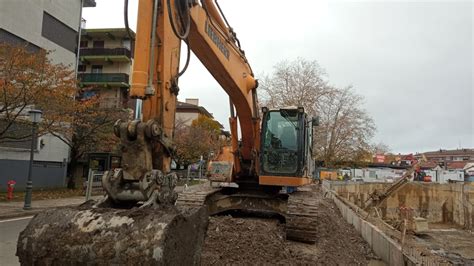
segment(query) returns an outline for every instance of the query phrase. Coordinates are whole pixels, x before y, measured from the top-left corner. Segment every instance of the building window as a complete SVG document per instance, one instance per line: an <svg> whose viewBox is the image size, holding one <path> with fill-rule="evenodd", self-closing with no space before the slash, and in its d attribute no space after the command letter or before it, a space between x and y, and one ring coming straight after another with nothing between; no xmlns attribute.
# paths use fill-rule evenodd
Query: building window
<svg viewBox="0 0 474 266"><path fill-rule="evenodd" d="M100 92L93 90L89 90L82 92L82 93L79 98L82 100L86 100L91 98L97 95L98 97L99 93Z"/></svg>
<svg viewBox="0 0 474 266"><path fill-rule="evenodd" d="M102 73L103 66L101 65L92 65L91 69L91 73L95 74L99 74Z"/></svg>
<svg viewBox="0 0 474 266"><path fill-rule="evenodd" d="M53 16L47 13L48 12L43 12L42 31L41 35L45 38L62 47L65 49L70 51L74 53L76 52L77 44L77 32Z"/></svg>
<svg viewBox="0 0 474 266"><path fill-rule="evenodd" d="M131 49L131 43L130 39L123 39L122 41L122 45L124 48Z"/></svg>
<svg viewBox="0 0 474 266"><path fill-rule="evenodd" d="M80 41L80 48L87 48L88 46L88 41Z"/></svg>
<svg viewBox="0 0 474 266"><path fill-rule="evenodd" d="M104 41L93 41L93 48L104 48Z"/></svg>
<svg viewBox="0 0 474 266"><path fill-rule="evenodd" d="M88 66L84 65L79 65L78 68L78 72L85 72L86 71L86 67Z"/></svg>
<svg viewBox="0 0 474 266"><path fill-rule="evenodd" d="M0 43L6 43L10 44L15 45L25 46L28 51L36 53L40 51L41 49L39 46L35 45L16 35L12 33L1 28L0 29Z"/></svg>
<svg viewBox="0 0 474 266"><path fill-rule="evenodd" d="M3 134L4 140L0 143L0 147L14 148L23 149L30 149L31 145L31 124L28 124L28 122L19 120L20 121L14 121L11 125L7 120L0 119L0 129L5 130L4 135ZM38 138L34 138L34 149L38 151Z"/></svg>

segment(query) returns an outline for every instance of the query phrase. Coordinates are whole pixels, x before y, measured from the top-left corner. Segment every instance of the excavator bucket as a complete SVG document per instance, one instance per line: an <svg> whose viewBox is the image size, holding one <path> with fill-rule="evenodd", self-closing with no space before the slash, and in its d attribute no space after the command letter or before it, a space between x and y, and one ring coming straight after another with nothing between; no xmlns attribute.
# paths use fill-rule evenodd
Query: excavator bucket
<svg viewBox="0 0 474 266"><path fill-rule="evenodd" d="M27 227L19 236L17 247L17 255L22 265L130 265L139 263L141 265L199 265L201 249L208 223L207 210L203 207L190 208L184 209L173 206L124 209L100 208L95 208L88 202L80 206L60 208L43 212L35 216Z"/></svg>

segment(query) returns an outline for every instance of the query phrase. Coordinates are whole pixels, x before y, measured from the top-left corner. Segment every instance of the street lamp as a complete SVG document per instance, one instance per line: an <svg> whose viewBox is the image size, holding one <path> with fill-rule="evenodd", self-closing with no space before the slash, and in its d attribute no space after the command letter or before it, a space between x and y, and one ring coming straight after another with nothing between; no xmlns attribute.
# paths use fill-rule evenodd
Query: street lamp
<svg viewBox="0 0 474 266"><path fill-rule="evenodd" d="M27 210L31 209L32 189L32 168L34 157L35 142L36 136L36 129L39 122L41 121L42 111L38 110L30 110L29 113L30 119L32 123L32 135L31 140L30 159L29 163L28 176L26 188L25 200L23 209Z"/></svg>

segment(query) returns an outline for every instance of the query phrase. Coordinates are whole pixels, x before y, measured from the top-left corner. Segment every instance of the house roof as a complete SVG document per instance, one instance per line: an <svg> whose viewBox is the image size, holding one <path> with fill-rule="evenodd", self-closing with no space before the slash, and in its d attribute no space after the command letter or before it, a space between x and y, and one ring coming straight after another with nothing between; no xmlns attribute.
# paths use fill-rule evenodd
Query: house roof
<svg viewBox="0 0 474 266"><path fill-rule="evenodd" d="M432 161L427 161L425 162L420 162L420 167L423 168L428 169L432 169L436 167L437 166L439 165L436 162Z"/></svg>
<svg viewBox="0 0 474 266"><path fill-rule="evenodd" d="M474 156L474 149L463 149L447 150L443 150L441 149L437 151L431 151L423 153L426 156L446 156L461 155L459 156L467 155Z"/></svg>
<svg viewBox="0 0 474 266"><path fill-rule="evenodd" d="M467 163L470 163L467 161L458 161L454 162L451 162L447 163L447 169L451 170L454 169L463 169Z"/></svg>
<svg viewBox="0 0 474 266"><path fill-rule="evenodd" d="M196 105L178 101L177 104L176 108L176 112L185 113L199 113L208 117L213 118L214 118L212 114L207 111L204 107Z"/></svg>
<svg viewBox="0 0 474 266"><path fill-rule="evenodd" d="M126 28L96 28L94 29L82 29L81 31L81 35L89 37L92 39L106 36L112 39L115 38L129 38ZM135 32L132 30L130 30L130 34L134 37L135 37Z"/></svg>
<svg viewBox="0 0 474 266"><path fill-rule="evenodd" d="M403 160L414 160L415 158L413 154L408 154L406 155L399 155L402 161Z"/></svg>
<svg viewBox="0 0 474 266"><path fill-rule="evenodd" d="M474 168L474 162L470 162L466 164L463 169L465 170L469 169Z"/></svg>

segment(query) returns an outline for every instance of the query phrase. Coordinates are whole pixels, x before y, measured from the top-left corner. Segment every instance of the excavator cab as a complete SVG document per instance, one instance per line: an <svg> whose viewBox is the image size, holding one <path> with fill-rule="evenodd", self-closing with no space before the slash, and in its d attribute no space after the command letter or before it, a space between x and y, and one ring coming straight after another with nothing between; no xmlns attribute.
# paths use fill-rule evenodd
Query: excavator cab
<svg viewBox="0 0 474 266"><path fill-rule="evenodd" d="M262 110L263 114L261 136L261 146L259 184L263 185L298 186L304 185L309 183L313 168L311 156L312 124L308 119L303 107L292 107L277 109L269 109L264 107Z"/></svg>

